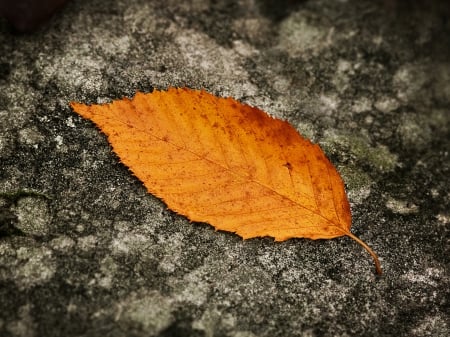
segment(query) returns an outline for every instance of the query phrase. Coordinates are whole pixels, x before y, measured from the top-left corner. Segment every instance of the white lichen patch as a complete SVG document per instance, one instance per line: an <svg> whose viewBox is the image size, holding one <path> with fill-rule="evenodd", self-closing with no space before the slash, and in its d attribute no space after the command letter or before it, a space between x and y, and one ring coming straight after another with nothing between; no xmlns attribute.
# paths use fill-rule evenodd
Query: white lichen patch
<svg viewBox="0 0 450 337"><path fill-rule="evenodd" d="M95 278L96 276L96 284L101 287L105 289L111 289L113 285L114 279L119 267L118 266L112 257L108 256L107 255L100 263L100 273L96 273Z"/></svg>
<svg viewBox="0 0 450 337"><path fill-rule="evenodd" d="M321 106L321 109L324 115L331 115L338 107L340 103L340 100L337 95L329 95L321 94L319 97L320 102Z"/></svg>
<svg viewBox="0 0 450 337"><path fill-rule="evenodd" d="M205 271L202 267L185 275L182 280L178 280L174 281L174 293L173 297L179 302L184 302L199 306L205 303L207 299L207 295L209 291L209 286L207 282L205 282Z"/></svg>
<svg viewBox="0 0 450 337"><path fill-rule="evenodd" d="M273 79L272 84L273 89L274 89L280 93L284 93L289 91L291 86L291 82L290 79L280 75Z"/></svg>
<svg viewBox="0 0 450 337"><path fill-rule="evenodd" d="M54 139L54 140L56 144L56 148L57 150L61 150L63 146L64 142L64 138L61 135L57 135Z"/></svg>
<svg viewBox="0 0 450 337"><path fill-rule="evenodd" d="M439 116L432 113L428 114L427 116L413 113L403 113L400 117L400 123L397 132L405 146L420 149L426 148L433 138L433 129L442 128L446 124L439 124Z"/></svg>
<svg viewBox="0 0 450 337"><path fill-rule="evenodd" d="M450 215L448 214L443 213L439 213L436 217L438 221L445 225L450 224Z"/></svg>
<svg viewBox="0 0 450 337"><path fill-rule="evenodd" d="M31 145L37 147L39 143L43 142L45 138L36 128L32 127L28 128L20 129L19 134L19 142L24 145Z"/></svg>
<svg viewBox="0 0 450 337"><path fill-rule="evenodd" d="M396 91L397 97L400 101L407 102L412 101L416 98L420 97L419 93L426 84L430 81L429 70L425 65L409 63L406 63L399 68L394 75L393 80L393 86Z"/></svg>
<svg viewBox="0 0 450 337"><path fill-rule="evenodd" d="M163 296L157 291L142 291L138 293L133 293L125 299L119 303L116 309L115 320L119 322L122 322L133 325L143 330L146 336L156 336L174 321L172 300Z"/></svg>
<svg viewBox="0 0 450 337"><path fill-rule="evenodd" d="M358 99L354 100L351 108L353 112L358 113L359 113L372 110L372 102L369 98L365 97L359 97Z"/></svg>
<svg viewBox="0 0 450 337"><path fill-rule="evenodd" d="M36 235L41 236L48 233L50 228L49 228L51 216L47 203L46 199L42 198L30 197L25 197L20 199L14 209L18 219L17 227L25 233L32 235Z"/></svg>
<svg viewBox="0 0 450 337"><path fill-rule="evenodd" d="M408 335L411 336L442 336L442 332L447 331L448 333L449 329L448 316L444 318L444 314L439 314L437 315L427 315L424 317L417 323L413 327Z"/></svg>
<svg viewBox="0 0 450 337"><path fill-rule="evenodd" d="M23 128L25 124L29 125L29 120L32 115L35 115L36 107L40 102L41 94L28 85L30 73L25 61L16 60L17 65L10 75L10 79L7 86L0 86L0 88L2 95L2 109L4 107L7 112L8 121L1 121L3 126L11 130ZM24 79L20 77L27 77Z"/></svg>
<svg viewBox="0 0 450 337"><path fill-rule="evenodd" d="M43 82L52 81L56 81L60 90L69 90L66 84L70 83L70 87L82 92L91 93L99 93L104 84L102 72L105 66L104 61L97 56L95 59L91 51L92 47L85 43L76 48L71 45L67 45L68 51L62 55L51 57L47 55L40 55L36 63L36 68L40 70ZM72 95L73 89L66 93Z"/></svg>
<svg viewBox="0 0 450 337"><path fill-rule="evenodd" d="M330 36L332 35L333 31L332 27L328 27L318 22L318 19L310 18L307 12L299 11L292 14L282 21L279 28L279 39L278 48L279 48L285 51L292 57L300 57L306 54L316 54L326 47L330 45Z"/></svg>
<svg viewBox="0 0 450 337"><path fill-rule="evenodd" d="M332 80L333 83L335 87L338 91L342 93L343 92L349 87L351 79L352 76L355 75L355 69L354 71L355 66L353 63L347 60L343 59L339 59L337 63L335 75Z"/></svg>
<svg viewBox="0 0 450 337"><path fill-rule="evenodd" d="M136 233L132 233L134 232L128 233L120 232L112 241L110 248L114 255L129 254L146 254L149 252L148 247L150 243L148 237L142 234Z"/></svg>
<svg viewBox="0 0 450 337"><path fill-rule="evenodd" d="M93 235L89 235L81 237L77 240L77 247L83 251L88 251L94 249L97 245L97 237Z"/></svg>
<svg viewBox="0 0 450 337"><path fill-rule="evenodd" d="M374 103L375 108L385 113L391 112L397 109L400 105L399 101L396 98L392 97L383 97L379 99Z"/></svg>
<svg viewBox="0 0 450 337"><path fill-rule="evenodd" d="M6 325L6 329L12 336L25 337L32 337L36 336L36 332L37 324L34 320L31 314L32 305L28 303L19 307L17 313L17 319L11 321ZM1 330L1 324L0 327Z"/></svg>
<svg viewBox="0 0 450 337"><path fill-rule="evenodd" d="M73 120L72 116L71 116L67 117L67 118L65 122L66 126L67 126L71 128L75 128L76 126Z"/></svg>
<svg viewBox="0 0 450 337"><path fill-rule="evenodd" d="M313 141L315 141L314 140L316 136L316 132L317 132L313 124L311 123L303 122L299 121L295 126L302 136Z"/></svg>
<svg viewBox="0 0 450 337"><path fill-rule="evenodd" d="M231 43L233 43L233 50L238 54L241 56L246 57L253 57L259 53L259 51L252 46L245 42L241 40L235 40Z"/></svg>
<svg viewBox="0 0 450 337"><path fill-rule="evenodd" d="M158 269L166 273L170 273L174 272L176 268L180 265L180 260L183 253L183 235L180 233L176 233L166 238L162 238L160 242L164 248L164 256L160 261L158 265Z"/></svg>
<svg viewBox="0 0 450 337"><path fill-rule="evenodd" d="M52 251L45 247L22 247L17 250L17 258L18 262L14 269L13 273L15 282L20 289L28 289L34 286L42 284L50 280L56 272L56 265L52 256Z"/></svg>
<svg viewBox="0 0 450 337"><path fill-rule="evenodd" d="M352 62L349 61L344 59L339 59L337 63L337 73L343 74L344 73L352 75L355 74L354 68Z"/></svg>
<svg viewBox="0 0 450 337"><path fill-rule="evenodd" d="M232 27L235 32L238 32L239 36L243 37L255 43L264 43L270 33L271 23L269 19L261 17L241 17L243 18L238 18L233 21Z"/></svg>
<svg viewBox="0 0 450 337"><path fill-rule="evenodd" d="M256 87L250 81L249 75L241 63L241 56L232 49L225 48L219 45L212 39L206 35L192 30L184 30L175 37L175 41L186 64L186 72L191 73L197 77L200 82L202 78L206 82L222 88L222 96L240 97L244 91L246 96L256 95L257 91ZM228 83L227 87L223 88L224 83Z"/></svg>
<svg viewBox="0 0 450 337"><path fill-rule="evenodd" d="M433 99L445 104L450 103L450 65L447 63L406 63L399 68L394 75L393 80L393 85L398 99L408 103L415 102L428 105Z"/></svg>
<svg viewBox="0 0 450 337"><path fill-rule="evenodd" d="M386 202L386 207L392 211L396 213L403 214L411 214L418 213L419 209L419 207L413 203L406 200L400 200L392 198L389 198Z"/></svg>
<svg viewBox="0 0 450 337"><path fill-rule="evenodd" d="M74 240L67 236L62 235L53 239L50 243L50 246L55 250L66 253L70 251L75 245L75 241Z"/></svg>
<svg viewBox="0 0 450 337"><path fill-rule="evenodd" d="M99 38L95 41L95 45L99 47L107 55L117 57L121 55L125 56L129 52L130 46L130 36L126 35L121 36L117 36L107 33L104 31L97 35L102 38Z"/></svg>
<svg viewBox="0 0 450 337"><path fill-rule="evenodd" d="M236 319L232 314L220 312L217 308L213 307L208 307L204 312L200 319L195 320L192 324L192 328L196 330L203 331L205 337L211 337L215 336L215 332L224 330L229 331L234 330L236 323Z"/></svg>
<svg viewBox="0 0 450 337"><path fill-rule="evenodd" d="M145 3L135 3L137 4L130 3L128 4L123 16L124 23L131 33L146 34L151 34L157 30L159 26L164 26L164 18L159 17L154 15L154 11L148 3L144 2ZM184 2L181 2L180 4L180 5Z"/></svg>
<svg viewBox="0 0 450 337"><path fill-rule="evenodd" d="M423 283L435 287L439 286L439 281L444 277L445 273L443 269L433 268L426 268L425 272L417 272L413 270L409 271L401 277L409 282L416 283Z"/></svg>
<svg viewBox="0 0 450 337"><path fill-rule="evenodd" d="M228 336L233 337L256 337L256 335L250 331L237 331L232 333Z"/></svg>

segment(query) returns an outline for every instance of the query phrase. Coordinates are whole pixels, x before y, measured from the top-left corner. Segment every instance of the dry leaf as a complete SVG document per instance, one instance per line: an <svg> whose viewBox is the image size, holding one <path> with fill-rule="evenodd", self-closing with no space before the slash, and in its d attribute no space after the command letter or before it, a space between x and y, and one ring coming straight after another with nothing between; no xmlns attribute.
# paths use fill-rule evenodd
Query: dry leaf
<svg viewBox="0 0 450 337"><path fill-rule="evenodd" d="M234 232L245 239L257 237L270 236L279 241L294 238L329 239L346 235L357 241L373 256L377 271L381 275L380 264L376 255L367 245L350 232L351 214L341 177L319 147L303 137L288 123L271 117L259 109L243 104L231 98L219 98L204 91L171 88L167 91L157 91L147 94L138 92L132 100L126 98L107 104L97 105L71 104L72 108L83 117L92 120L106 134L111 145L121 160L144 184L149 192L162 199L173 210L188 217L192 221L207 222L219 230Z"/></svg>

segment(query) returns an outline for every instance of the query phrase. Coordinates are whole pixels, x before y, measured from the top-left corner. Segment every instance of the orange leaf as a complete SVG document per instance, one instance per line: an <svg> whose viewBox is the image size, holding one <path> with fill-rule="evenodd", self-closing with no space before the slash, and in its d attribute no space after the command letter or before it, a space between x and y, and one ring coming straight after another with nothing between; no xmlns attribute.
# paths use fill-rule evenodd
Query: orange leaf
<svg viewBox="0 0 450 337"><path fill-rule="evenodd" d="M122 161L144 184L149 192L162 199L173 210L186 216L192 221L207 222L219 230L234 232L245 239L257 237L270 236L279 241L294 238L329 239L346 235L357 241L373 256L377 271L381 275L381 268L376 254L363 242L350 232L351 214L343 183L338 173L319 147L303 137L288 123L271 117L259 109L242 104L231 98L219 98L204 91L171 88L167 91L157 91L147 94L138 92L132 100L126 98L102 105L87 105L71 102L72 108L83 117L92 120L106 134L113 149Z"/></svg>

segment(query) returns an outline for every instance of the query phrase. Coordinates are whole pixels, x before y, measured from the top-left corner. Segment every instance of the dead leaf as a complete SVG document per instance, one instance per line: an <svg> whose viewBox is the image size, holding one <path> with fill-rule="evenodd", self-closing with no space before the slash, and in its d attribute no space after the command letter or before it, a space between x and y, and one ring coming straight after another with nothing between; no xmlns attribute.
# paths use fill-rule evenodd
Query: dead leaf
<svg viewBox="0 0 450 337"><path fill-rule="evenodd" d="M137 93L133 99L117 100L109 104L93 105L71 103L72 108L83 117L92 120L106 134L113 149L122 161L144 184L149 192L160 198L173 210L188 217L192 221L207 222L219 230L234 232L245 239L269 236L280 242L291 238L329 239L347 235L360 244L373 256L378 274L382 271L377 256L366 244L350 232L351 214L342 179L319 146L302 137L289 123L271 117L257 108L242 104L231 98L219 98L204 91L171 88L167 91L155 91L149 94Z"/></svg>

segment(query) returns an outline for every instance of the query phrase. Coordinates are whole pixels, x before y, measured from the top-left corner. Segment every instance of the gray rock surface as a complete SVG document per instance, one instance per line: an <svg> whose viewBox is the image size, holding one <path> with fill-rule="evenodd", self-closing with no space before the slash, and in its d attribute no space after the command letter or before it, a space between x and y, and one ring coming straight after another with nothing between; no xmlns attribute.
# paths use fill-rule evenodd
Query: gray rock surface
<svg viewBox="0 0 450 337"><path fill-rule="evenodd" d="M348 336L449 336L449 215L450 11L446 1L251 1L210 1L74 0L47 24L33 34L15 34L4 19L0 25L0 336L227 336L231 337ZM275 244L269 237L244 241L231 233L215 232L209 225L190 222L168 210L162 202L148 193L112 153L106 139L91 123L78 117L69 107L70 100L97 103L171 86L201 87L217 95L233 97L292 123L301 133L321 145L346 181L354 219L352 231L372 246L381 258L385 274L377 278L369 254L348 238L316 241L297 239Z"/></svg>

